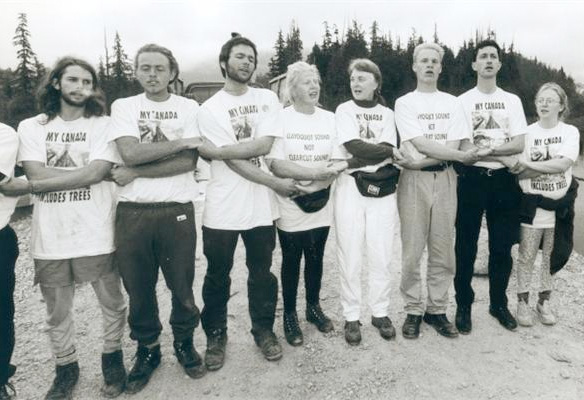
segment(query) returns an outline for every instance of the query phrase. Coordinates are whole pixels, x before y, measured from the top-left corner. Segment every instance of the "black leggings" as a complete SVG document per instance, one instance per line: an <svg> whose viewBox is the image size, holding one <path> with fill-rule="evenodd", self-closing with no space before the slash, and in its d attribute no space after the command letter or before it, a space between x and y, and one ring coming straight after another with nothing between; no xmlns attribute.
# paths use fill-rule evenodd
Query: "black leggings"
<svg viewBox="0 0 584 400"><path fill-rule="evenodd" d="M16 234L9 225L0 230L0 337L2 342L0 346L0 386L5 384L14 371L10 366L10 362L14 347L15 340L14 331L14 301L13 297L15 285L15 264L19 253Z"/></svg>
<svg viewBox="0 0 584 400"><path fill-rule="evenodd" d="M319 301L319 296L323 272L323 260L324 250L330 227L327 226L299 232L288 232L278 229L278 234L283 256L281 272L282 292L285 312L290 313L296 311L296 304L300 270L300 263L302 255L304 252L305 263L304 274L306 297L307 304L317 304Z"/></svg>

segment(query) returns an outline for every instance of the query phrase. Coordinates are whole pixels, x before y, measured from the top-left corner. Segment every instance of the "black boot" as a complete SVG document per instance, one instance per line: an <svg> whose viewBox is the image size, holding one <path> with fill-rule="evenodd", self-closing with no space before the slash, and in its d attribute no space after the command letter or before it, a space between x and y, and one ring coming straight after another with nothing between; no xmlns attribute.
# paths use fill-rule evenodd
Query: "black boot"
<svg viewBox="0 0 584 400"><path fill-rule="evenodd" d="M298 318L296 311L288 313L284 312L283 319L283 326L286 339L289 344L293 346L299 346L303 344L303 334L299 326Z"/></svg>
<svg viewBox="0 0 584 400"><path fill-rule="evenodd" d="M45 400L67 400L72 399L72 393L76 384L77 384L79 376L79 366L77 360L75 362L60 366L56 366L56 375L51 387L46 395Z"/></svg>
<svg viewBox="0 0 584 400"><path fill-rule="evenodd" d="M128 376L126 384L125 392L129 394L135 394L142 390L147 384L153 373L160 363L161 359L160 344L150 348L139 344L135 357L136 361Z"/></svg>
<svg viewBox="0 0 584 400"><path fill-rule="evenodd" d="M127 374L124 366L122 350L118 350L112 353L103 353L101 357L101 366L104 379L104 384L101 389L102 395L107 398L114 398L120 395L124 391Z"/></svg>
<svg viewBox="0 0 584 400"><path fill-rule="evenodd" d="M189 377L196 379L200 378L205 375L206 369L202 359L193 346L193 339L189 338L181 342L175 342L174 344L175 354L179 362Z"/></svg>

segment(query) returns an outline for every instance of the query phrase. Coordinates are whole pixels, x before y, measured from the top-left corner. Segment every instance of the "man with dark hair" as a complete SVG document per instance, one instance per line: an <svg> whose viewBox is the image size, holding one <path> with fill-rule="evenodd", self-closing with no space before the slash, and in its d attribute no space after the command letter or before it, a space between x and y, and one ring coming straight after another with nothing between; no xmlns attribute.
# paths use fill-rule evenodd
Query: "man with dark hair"
<svg viewBox="0 0 584 400"><path fill-rule="evenodd" d="M204 103L199 114L198 122L200 131L207 141L199 150L202 156L212 159L211 166L211 179L207 185L203 223L204 254L209 262L203 288L204 308L202 314L202 322L207 338L207 348L205 362L209 370L217 370L223 366L227 339L227 305L230 295L230 272L233 266L233 258L238 239L241 234L246 250L246 264L249 270L248 287L249 310L252 322L252 333L265 358L271 361L281 359L282 350L273 330L277 293L277 279L270 271L273 250L275 246L275 229L273 223L277 216L270 188L287 197L298 191L293 180L274 177L268 173L262 157L270 151L276 133L269 128L272 120L281 107L275 94L269 90L253 88L248 86L257 64L257 52L254 44L248 39L239 36L235 36L223 45L219 59L221 69L226 79L224 88Z"/></svg>
<svg viewBox="0 0 584 400"><path fill-rule="evenodd" d="M145 93L115 101L112 105L111 123L109 129L109 139L116 144L124 165L112 170L113 179L120 184L115 229L115 238L120 274L129 297L129 315L130 337L138 343L134 366L128 376L126 392L133 394L143 389L161 360L159 338L162 328L159 318L156 290L159 267L172 294L172 309L170 319L174 340L174 350L178 361L190 378L201 378L205 372L203 363L193 344L194 330L199 321L199 311L195 303L193 291L196 233L192 200L195 196L194 168L198 156L192 151L202 143L196 128L197 102L169 93L168 84L177 78L178 66L171 51L161 46L149 44L138 50L136 58L136 76Z"/></svg>
<svg viewBox="0 0 584 400"><path fill-rule="evenodd" d="M516 96L497 87L497 74L501 67L501 49L495 41L487 40L477 44L472 68L477 74L477 86L459 97L472 132L472 142L466 140L462 145L464 149L478 149L484 156L473 165L461 165L459 170L458 187L458 209L456 223L456 274L454 279L457 306L456 325L460 333L467 334L472 330L471 311L474 295L471 283L477 249L477 243L483 216L486 212L487 227L489 234L489 260L488 264L489 280L490 313L505 329L514 330L518 324L508 309L506 292L512 267L511 249L517 238L519 227L520 190L516 178L508 169L512 165L509 156L523 151L524 139L527 127L521 100Z"/></svg>
<svg viewBox="0 0 584 400"><path fill-rule="evenodd" d="M126 307L121 290L120 278L113 262L114 244L113 232L115 195L113 183L105 181L115 160L115 149L107 143L106 130L109 119L104 116L105 108L99 98L95 70L86 62L69 57L60 60L50 74L40 92L39 101L42 114L22 121L18 128L20 143L18 157L29 180L27 189L36 194L33 215L31 248L35 269L35 283L39 284L47 309L47 331L56 363L56 376L45 399L69 399L79 376L74 334L74 325L72 312L75 284L91 282L102 310L104 337L102 367L105 383L101 392L107 397L115 397L123 391L126 374L123 363L121 344L125 323Z"/></svg>

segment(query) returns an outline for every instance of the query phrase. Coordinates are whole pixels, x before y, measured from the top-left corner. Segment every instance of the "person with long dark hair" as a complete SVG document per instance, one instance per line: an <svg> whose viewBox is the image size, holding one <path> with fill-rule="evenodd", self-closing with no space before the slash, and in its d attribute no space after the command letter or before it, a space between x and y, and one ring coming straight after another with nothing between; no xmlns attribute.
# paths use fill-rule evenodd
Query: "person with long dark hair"
<svg viewBox="0 0 584 400"><path fill-rule="evenodd" d="M126 375L124 366L121 341L125 324L126 308L118 272L113 262L114 244L113 229L114 225L115 185L104 180L109 174L116 157L115 150L107 141L106 130L109 122L94 68L83 60L66 57L57 62L39 92L39 107L43 114L22 121L18 128L20 143L18 158L27 176L30 191L35 194L32 228L31 248L35 269L35 283L39 284L47 309L46 325L56 365L56 375L45 399L69 399L79 378L73 319L73 301L76 284L91 282L102 310L104 333L102 368L105 383L101 392L107 397L115 397L123 391Z"/></svg>

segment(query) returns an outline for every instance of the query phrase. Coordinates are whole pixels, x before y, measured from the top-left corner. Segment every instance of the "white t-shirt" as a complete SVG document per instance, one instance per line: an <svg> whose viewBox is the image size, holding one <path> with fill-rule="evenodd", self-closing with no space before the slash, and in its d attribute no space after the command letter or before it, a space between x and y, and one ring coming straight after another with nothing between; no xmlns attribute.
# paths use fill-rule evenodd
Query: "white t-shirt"
<svg viewBox="0 0 584 400"><path fill-rule="evenodd" d="M579 152L579 132L576 127L560 122L556 127L549 129L542 128L537 122L527 127L527 134L525 138L525 147L521 157L527 161L538 162L545 161L563 156L576 162ZM572 166L564 172L553 174L543 174L536 178L519 180L519 183L524 193L539 194L552 199L559 199L567 193L572 180ZM551 228L555 226L555 211L537 208L536 213L531 226L537 228Z"/></svg>
<svg viewBox="0 0 584 400"><path fill-rule="evenodd" d="M18 136L16 133L10 126L0 123L0 171L5 177L0 183L4 183L14 176L14 168L18 151ZM4 228L9 222L10 218L14 211L19 197L7 197L0 193L0 230Z"/></svg>
<svg viewBox="0 0 584 400"><path fill-rule="evenodd" d="M282 137L275 140L270 153L265 157L280 160L286 160L308 168L316 168L326 166L332 158L333 149L336 145L335 118L333 113L316 107L314 114L305 114L297 112L292 106L280 111L278 125L274 130L280 129ZM328 202L324 208L314 213L305 213L290 198L277 195L280 217L277 221L278 228L288 232L304 231L330 225L332 221L332 200Z"/></svg>
<svg viewBox="0 0 584 400"><path fill-rule="evenodd" d="M397 128L400 135L402 149L416 160L427 158L424 154L419 153L416 148L410 141L415 138L423 136L427 139L432 140L444 145L448 142L470 138L469 130L464 116L462 107L457 98L447 93L439 91L428 93L415 90L397 99L395 106L395 115Z"/></svg>
<svg viewBox="0 0 584 400"><path fill-rule="evenodd" d="M230 169L225 162L218 160L211 160L210 179L207 185L203 218L203 225L212 229L235 230L246 230L259 226L272 225L277 216L277 212L273 192L265 186L251 182ZM201 107L198 119L200 133L218 147L247 141L264 136L278 136L282 133L273 130L274 121L281 106L275 93L269 90L249 87L245 94L238 96L232 95L222 90L207 100ZM267 172L263 157L255 157L249 160Z"/></svg>
<svg viewBox="0 0 584 400"><path fill-rule="evenodd" d="M199 105L193 100L171 94L168 100L161 102L150 101L144 93L134 96L117 100L112 104L111 119L108 136L110 141L114 141L118 138L128 136L137 138L142 143L153 143L199 136L196 121ZM197 190L193 172L187 172L173 176L156 178L138 178L129 184L119 188L119 201L144 203L157 202L171 202L186 203L191 201L196 196Z"/></svg>
<svg viewBox="0 0 584 400"><path fill-rule="evenodd" d="M472 131L472 138L474 145L480 148L495 148L509 141L512 137L525 134L527 126L522 103L518 96L498 88L491 94L482 93L476 87L458 96L464 108L465 116ZM490 161L478 161L475 166L494 169L504 168L503 163Z"/></svg>
<svg viewBox="0 0 584 400"><path fill-rule="evenodd" d="M380 104L370 108L358 106L353 100L350 100L338 106L335 113L336 129L339 146L333 157L348 159L352 157L343 145L352 140L359 139L370 144L388 143L397 147L397 135L395 127L394 112L390 109ZM391 158L389 158L375 165L371 165L345 171L346 175L356 171L375 172L378 168L391 162ZM337 157L338 153L342 157Z"/></svg>
<svg viewBox="0 0 584 400"><path fill-rule="evenodd" d="M103 181L92 186L77 189L43 193L35 196L32 226L32 256L38 259L65 259L106 254L114 252L114 224L116 189L114 183ZM73 170L87 166L92 160L116 161L115 147L107 142L107 129L109 117L80 118L73 121L65 121L58 116L46 123L46 116L41 114L20 122L18 129L20 145L17 161L36 161L44 163L46 167Z"/></svg>

